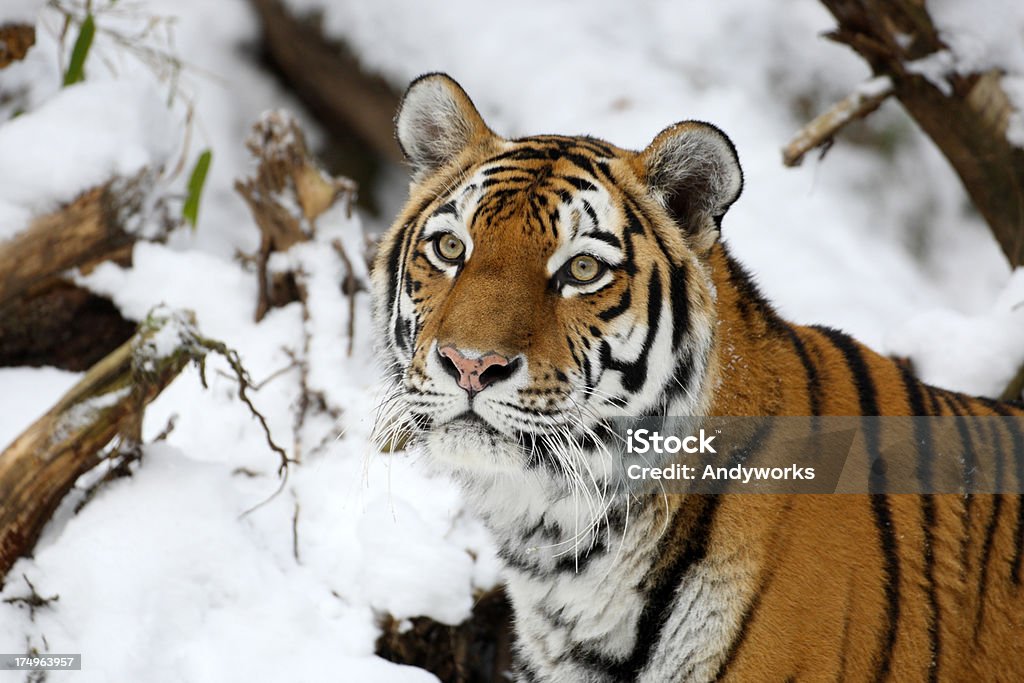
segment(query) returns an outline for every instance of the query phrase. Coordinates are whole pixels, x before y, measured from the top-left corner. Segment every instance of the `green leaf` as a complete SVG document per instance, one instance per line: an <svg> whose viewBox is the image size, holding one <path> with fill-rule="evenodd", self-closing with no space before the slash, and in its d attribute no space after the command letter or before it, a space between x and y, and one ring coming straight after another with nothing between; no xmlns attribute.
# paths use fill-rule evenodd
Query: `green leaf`
<svg viewBox="0 0 1024 683"><path fill-rule="evenodd" d="M78 36L73 48L69 65L64 77L63 85L68 86L84 80L84 67L95 33L95 25L93 15L89 12L81 25Z"/></svg>
<svg viewBox="0 0 1024 683"><path fill-rule="evenodd" d="M195 228L197 222L200 199L212 158L212 153L211 149L206 149L200 155L191 173L187 186L187 196L182 211L184 218Z"/></svg>

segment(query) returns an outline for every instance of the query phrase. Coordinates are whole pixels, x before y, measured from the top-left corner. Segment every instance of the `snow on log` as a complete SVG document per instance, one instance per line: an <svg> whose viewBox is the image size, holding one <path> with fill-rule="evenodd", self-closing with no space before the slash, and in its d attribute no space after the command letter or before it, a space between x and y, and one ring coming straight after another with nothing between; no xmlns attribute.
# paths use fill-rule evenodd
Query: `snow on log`
<svg viewBox="0 0 1024 683"><path fill-rule="evenodd" d="M0 582L17 558L30 552L43 528L61 501L79 478L104 460L108 446L119 439L121 446L137 441L144 409L182 370L190 361L199 361L205 352L196 342L198 338L191 313L153 313L141 326L136 335L94 366L57 404L0 453Z"/></svg>
<svg viewBox="0 0 1024 683"><path fill-rule="evenodd" d="M0 309L72 268L85 268L127 253L137 237L125 226L130 219L139 215L154 183L154 173L143 171L129 179L116 179L85 191L61 209L33 220L28 227L0 243Z"/></svg>
<svg viewBox="0 0 1024 683"><path fill-rule="evenodd" d="M34 219L24 228L0 243L0 365L47 364L83 371L122 343L131 333L132 327L109 302L70 283L66 277L67 271L75 269L86 272L105 260L128 266L133 245L139 237L132 228L142 214L154 187L155 173L144 170L130 178L117 178L87 190L58 210Z"/></svg>

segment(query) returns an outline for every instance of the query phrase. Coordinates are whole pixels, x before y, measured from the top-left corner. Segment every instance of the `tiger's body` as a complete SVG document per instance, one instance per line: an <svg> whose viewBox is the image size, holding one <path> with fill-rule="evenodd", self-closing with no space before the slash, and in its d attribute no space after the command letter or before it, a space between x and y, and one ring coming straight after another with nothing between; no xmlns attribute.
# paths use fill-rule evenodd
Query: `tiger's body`
<svg viewBox="0 0 1024 683"><path fill-rule="evenodd" d="M717 128L689 122L669 128L639 154L594 139L546 136L504 141L488 129L463 91L449 78L435 74L413 82L398 118L398 137L416 172L409 204L383 241L374 272L376 311L386 358L396 372L400 402L430 460L456 477L497 540L515 613L519 681L1017 680L1024 643L1024 499L1015 495L707 495L639 496L615 488L589 500L584 489L611 481L613 467L596 454L568 444L603 418L618 415L1024 415L1020 407L943 391L920 383L905 368L831 329L789 325L772 310L718 237L721 216L741 191L735 151ZM1024 432L1007 421L1018 451Z"/></svg>

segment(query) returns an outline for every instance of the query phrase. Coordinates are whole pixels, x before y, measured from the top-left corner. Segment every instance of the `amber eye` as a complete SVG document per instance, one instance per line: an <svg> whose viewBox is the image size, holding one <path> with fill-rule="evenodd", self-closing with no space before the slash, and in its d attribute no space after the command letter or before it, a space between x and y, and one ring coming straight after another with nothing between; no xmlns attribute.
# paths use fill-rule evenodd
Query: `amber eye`
<svg viewBox="0 0 1024 683"><path fill-rule="evenodd" d="M451 233L442 233L434 240L434 248L437 255L443 260L453 263L459 262L463 257L465 250L465 246L462 240Z"/></svg>
<svg viewBox="0 0 1024 683"><path fill-rule="evenodd" d="M598 278L604 272L604 264L593 256L587 255L580 255L573 258L569 263L568 273L572 279L579 283L588 283Z"/></svg>

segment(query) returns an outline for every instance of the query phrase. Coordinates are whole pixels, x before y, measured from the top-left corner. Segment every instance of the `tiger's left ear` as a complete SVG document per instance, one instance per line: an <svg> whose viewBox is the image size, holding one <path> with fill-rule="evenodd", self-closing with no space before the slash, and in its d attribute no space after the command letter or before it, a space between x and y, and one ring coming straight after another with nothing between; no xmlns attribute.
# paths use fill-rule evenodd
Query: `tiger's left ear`
<svg viewBox="0 0 1024 683"><path fill-rule="evenodd" d="M431 73L419 77L410 84L403 98L395 119L397 138L403 153L413 167L413 182L419 182L452 161L471 145L483 144L497 137L488 127L467 94L455 80L443 73Z"/></svg>
<svg viewBox="0 0 1024 683"><path fill-rule="evenodd" d="M731 205L740 195L743 183L742 172L734 145L724 133L713 125L696 121L684 121L662 131L647 148L638 155L641 176L657 199L667 208L671 216L692 239L694 247L703 251L710 249L718 237L721 219Z"/></svg>

